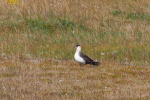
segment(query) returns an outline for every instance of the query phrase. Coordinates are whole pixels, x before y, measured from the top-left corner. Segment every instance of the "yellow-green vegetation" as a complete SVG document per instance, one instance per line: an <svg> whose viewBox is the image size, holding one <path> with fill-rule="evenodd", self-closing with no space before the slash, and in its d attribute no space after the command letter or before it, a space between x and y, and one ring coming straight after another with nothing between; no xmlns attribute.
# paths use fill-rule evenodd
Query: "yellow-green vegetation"
<svg viewBox="0 0 150 100"><path fill-rule="evenodd" d="M1 84L0 91L0 95L3 100L10 99L16 100L29 99L46 99L44 100L53 99L83 99L87 100L92 99L128 99L149 99L150 89L150 63L150 12L149 8L150 0L1 0L0 3L0 70L1 68L0 76ZM85 66L81 67L72 59L76 49L74 47L77 43L81 45L82 51L91 57L101 62L101 65L97 67L89 66Z"/></svg>

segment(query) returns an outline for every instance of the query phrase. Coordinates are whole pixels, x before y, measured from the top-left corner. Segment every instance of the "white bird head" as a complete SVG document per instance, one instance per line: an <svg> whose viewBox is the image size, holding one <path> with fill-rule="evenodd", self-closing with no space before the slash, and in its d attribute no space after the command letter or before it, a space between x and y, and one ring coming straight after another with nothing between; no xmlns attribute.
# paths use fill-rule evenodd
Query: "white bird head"
<svg viewBox="0 0 150 100"><path fill-rule="evenodd" d="M81 46L77 44L75 47L77 48L76 51L80 52L81 50Z"/></svg>

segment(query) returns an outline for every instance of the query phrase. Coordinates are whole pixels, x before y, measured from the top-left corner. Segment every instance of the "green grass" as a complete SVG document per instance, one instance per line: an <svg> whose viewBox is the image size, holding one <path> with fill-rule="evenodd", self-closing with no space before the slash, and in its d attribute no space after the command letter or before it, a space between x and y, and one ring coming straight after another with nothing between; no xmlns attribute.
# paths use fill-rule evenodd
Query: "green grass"
<svg viewBox="0 0 150 100"><path fill-rule="evenodd" d="M126 18L128 19L137 20L135 19L145 20L149 21L149 14L143 14L139 12L135 13L131 13L127 14Z"/></svg>
<svg viewBox="0 0 150 100"><path fill-rule="evenodd" d="M72 47L78 43L83 47L84 54L85 53L86 53L96 59L100 59L102 58L106 60L109 60L117 62L124 62L127 57L129 59L129 63L133 61L142 63L143 62L148 61L149 63L149 60L144 58L149 58L149 48L148 43L150 42L146 39L144 39L144 34L145 36L149 33L137 32L135 32L133 36L128 38L128 34L130 34L131 33L119 32L97 32L94 30L92 31L87 27L81 24L71 21L63 19L57 18L53 22L51 18L49 22L45 20L40 18L36 19L31 18L29 19L22 19L23 21L18 23L18 22L3 23L1 26L2 28L2 34L4 35L1 35L2 47L3 49L1 53L5 53L6 55L19 56L23 56L27 54L31 55L33 57L44 57L48 58L49 57L54 58L56 55L58 59L73 59L73 55L76 49ZM89 49L89 48L94 46L95 50ZM102 57L101 53L105 53L104 57L103 55ZM4 44L6 45L8 46L4 46ZM69 52L65 52L68 51L69 49Z"/></svg>
<svg viewBox="0 0 150 100"><path fill-rule="evenodd" d="M149 51L150 47L149 45L150 41L149 36L149 15L147 3L133 1L131 2L122 0L114 3L110 2L106 2L106 6L102 1L97 3L89 1L85 2L79 2L73 1L71 4L70 1L62 2L53 2L47 1L41 0L43 1L35 1L37 2L27 1L22 3L16 4L12 3L8 4L8 2L1 1L0 3L2 11L0 13L4 16L0 16L1 21L0 24L0 30L1 34L0 38L1 44L0 43L1 54L5 53L7 57L8 56L13 57L17 56L21 59L30 57L31 58L52 58L63 59L67 60L72 59L75 51L74 45L80 44L84 53L95 59L102 61L109 61L123 64L126 62L133 65L149 65L150 60L149 57ZM82 5L82 4L89 5L88 7ZM141 8L139 10L139 4L141 4ZM105 53L105 55L101 55L101 53ZM117 11L116 8L120 8ZM34 6L29 5L33 4ZM4 3L6 6L5 8ZM90 48L93 47L93 49Z"/></svg>

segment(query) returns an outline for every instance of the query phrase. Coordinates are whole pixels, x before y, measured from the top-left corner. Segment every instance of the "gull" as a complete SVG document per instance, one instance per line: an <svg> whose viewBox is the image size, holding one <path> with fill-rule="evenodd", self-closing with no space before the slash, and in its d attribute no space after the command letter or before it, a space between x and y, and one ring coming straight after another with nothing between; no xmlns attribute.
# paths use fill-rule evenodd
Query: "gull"
<svg viewBox="0 0 150 100"><path fill-rule="evenodd" d="M99 66L101 64L98 62L96 62L90 58L86 55L81 52L81 46L77 44L75 47L76 47L76 51L74 57L75 60L79 63L84 65L85 64L95 65Z"/></svg>

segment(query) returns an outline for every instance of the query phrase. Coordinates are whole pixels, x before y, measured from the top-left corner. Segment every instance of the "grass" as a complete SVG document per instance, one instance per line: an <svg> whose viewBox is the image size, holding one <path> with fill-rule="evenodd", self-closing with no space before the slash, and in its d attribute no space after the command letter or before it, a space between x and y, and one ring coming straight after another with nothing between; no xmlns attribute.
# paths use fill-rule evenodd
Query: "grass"
<svg viewBox="0 0 150 100"><path fill-rule="evenodd" d="M149 14L149 0L136 0L132 1L128 0L113 1L109 0L96 1L96 0L79 1L73 0L72 1L66 0L60 1L62 0L35 0L37 1L29 0L24 1L20 0L16 1L10 0L1 0L0 3L0 58L1 68L0 79L3 81L0 94L3 99L47 99L51 98L56 99L149 99L149 83L150 49L149 42L150 44L149 23L150 19ZM82 51L92 58L101 62L101 66L89 68L90 66L80 67L73 60L75 50L74 46L78 43L82 46Z"/></svg>
<svg viewBox="0 0 150 100"><path fill-rule="evenodd" d="M6 100L13 99L32 99L30 98L39 99L50 99L48 98L55 99L102 99L100 100L109 99L149 99L149 93L150 87L149 82L150 82L149 73L150 67L141 67L133 66L119 65L111 63L102 63L100 67L88 67L90 66L79 67L76 62L71 60L67 61L66 60L59 62L55 60L50 61L47 59L41 60L37 59L33 60L15 60L15 62L12 60L6 65L6 60L4 60L1 68L1 90L0 95L1 93L1 98ZM15 76L11 75L15 73ZM9 69L14 69L12 70Z"/></svg>

